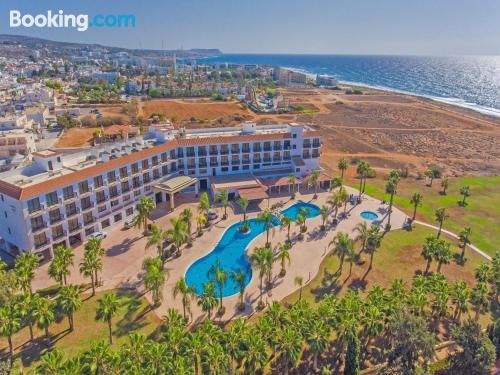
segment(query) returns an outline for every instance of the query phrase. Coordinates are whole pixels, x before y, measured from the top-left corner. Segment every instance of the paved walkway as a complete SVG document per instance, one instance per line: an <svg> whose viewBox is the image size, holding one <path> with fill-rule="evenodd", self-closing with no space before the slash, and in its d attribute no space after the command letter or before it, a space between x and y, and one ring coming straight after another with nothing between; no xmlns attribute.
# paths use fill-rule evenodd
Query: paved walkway
<svg viewBox="0 0 500 375"><path fill-rule="evenodd" d="M492 257L487 254L474 245L470 244L466 245L475 252L480 255L486 259L490 261L492 260ZM428 227L437 231L439 230L439 227L428 223L417 220L415 220L414 223L424 226ZM448 230L444 229L440 230L449 236L453 237L454 238L459 239L458 235Z"/></svg>

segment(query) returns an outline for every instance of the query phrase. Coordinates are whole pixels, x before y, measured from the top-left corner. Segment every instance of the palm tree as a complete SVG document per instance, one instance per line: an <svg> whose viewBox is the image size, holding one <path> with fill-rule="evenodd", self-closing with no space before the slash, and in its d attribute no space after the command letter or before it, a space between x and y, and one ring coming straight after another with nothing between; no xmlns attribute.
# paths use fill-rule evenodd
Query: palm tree
<svg viewBox="0 0 500 375"><path fill-rule="evenodd" d="M155 207L154 201L150 198L146 196L141 196L136 206L137 214L134 219L134 226L139 229L143 228L143 234L146 235L148 231L148 219Z"/></svg>
<svg viewBox="0 0 500 375"><path fill-rule="evenodd" d="M489 263L483 262L476 268L474 273L475 279L479 282L486 282L490 281L492 273L492 270Z"/></svg>
<svg viewBox="0 0 500 375"><path fill-rule="evenodd" d="M203 292L198 298L197 304L201 307L202 311L206 312L208 316L208 319L211 319L211 315L213 310L217 306L218 302L216 296L214 283L211 281L206 282L208 283L203 284Z"/></svg>
<svg viewBox="0 0 500 375"><path fill-rule="evenodd" d="M243 221L246 221L246 217L247 209L249 204L249 200L245 198L241 197L239 197L237 201L239 206L240 206L243 212Z"/></svg>
<svg viewBox="0 0 500 375"><path fill-rule="evenodd" d="M347 203L349 202L349 196L346 190L345 189L341 189L338 193L337 196L339 201L339 205L343 205L344 206L343 211L343 217L347 217L346 216Z"/></svg>
<svg viewBox="0 0 500 375"><path fill-rule="evenodd" d="M20 285L20 286L24 293L32 293L32 288L31 283L34 278L36 269L39 265L39 261L37 256L35 254L27 252L23 252L16 258L15 265L15 274Z"/></svg>
<svg viewBox="0 0 500 375"><path fill-rule="evenodd" d="M183 306L183 316L185 321L187 321L187 312L191 313L190 312L190 306L192 299L195 294L194 288L188 285L184 277L181 277L176 284L173 291L173 297L176 298L180 293L182 297L181 301Z"/></svg>
<svg viewBox="0 0 500 375"><path fill-rule="evenodd" d="M266 232L266 246L271 247L271 245L269 239L269 234L270 230L273 226L274 216L272 212L268 209L264 210L266 211L261 211L258 215L256 220L264 225L264 229Z"/></svg>
<svg viewBox="0 0 500 375"><path fill-rule="evenodd" d="M399 181L399 174L396 170L392 170L394 171L391 171L389 179L386 185L386 193L390 194L390 198L389 207L388 213L387 228L390 228L390 222L392 211L394 201L394 197L397 192L397 188Z"/></svg>
<svg viewBox="0 0 500 375"><path fill-rule="evenodd" d="M43 329L45 332L45 339L48 340L50 339L49 328L50 324L52 324L55 320L55 316L53 308L51 301L48 297L41 297L36 299L36 303L34 306L33 314L37 322L38 329Z"/></svg>
<svg viewBox="0 0 500 375"><path fill-rule="evenodd" d="M417 207L421 206L423 201L423 196L419 193L417 192L413 194L410 200L410 204L412 204L414 209L413 211L412 222L415 220L417 211Z"/></svg>
<svg viewBox="0 0 500 375"><path fill-rule="evenodd" d="M452 256L450 249L451 244L443 240L439 240L438 245L434 254L435 260L438 262L437 271L439 273L441 272L441 268L443 264L449 264Z"/></svg>
<svg viewBox="0 0 500 375"><path fill-rule="evenodd" d="M296 276L294 280L294 284L297 286L299 286L299 301L301 300L302 296L303 281L303 277L301 276Z"/></svg>
<svg viewBox="0 0 500 375"><path fill-rule="evenodd" d="M13 361L13 346L12 337L21 327L21 319L19 315L18 310L15 305L9 303L5 305L0 307L0 336L7 337L9 348L9 352L10 366L12 369Z"/></svg>
<svg viewBox="0 0 500 375"><path fill-rule="evenodd" d="M448 216L446 213L445 208L438 208L435 212L435 218L436 220L439 224L439 229L437 234L437 238L439 238L441 233L444 221Z"/></svg>
<svg viewBox="0 0 500 375"><path fill-rule="evenodd" d="M470 303L473 305L475 313L475 320L478 321L481 314L482 314L487 310L489 306L488 289L486 282L478 282L474 287L471 292L470 299Z"/></svg>
<svg viewBox="0 0 500 375"><path fill-rule="evenodd" d="M162 260L158 257L159 258L149 258L144 261L143 266L145 272L143 278L145 287L151 291L152 295L153 305L158 306L162 299L162 290L166 280L165 273Z"/></svg>
<svg viewBox="0 0 500 375"><path fill-rule="evenodd" d="M54 250L54 256L48 269L49 276L53 278L62 285L67 285L67 278L70 274L70 268L73 264L74 253L72 249L63 245L58 245Z"/></svg>
<svg viewBox="0 0 500 375"><path fill-rule="evenodd" d="M191 236L192 228L192 222L193 214L191 210L192 209L186 208L181 212L180 216L186 223L188 235L189 237Z"/></svg>
<svg viewBox="0 0 500 375"><path fill-rule="evenodd" d="M346 254L347 259L349 262L349 273L348 278L350 278L352 274L352 268L354 261L355 261L357 256L354 246L348 248L348 252ZM354 244L354 241L352 241L352 244Z"/></svg>
<svg viewBox="0 0 500 375"><path fill-rule="evenodd" d="M465 207L466 205L466 198L470 196L470 187L468 186L464 186L460 188L460 193L463 197L463 199L461 202L461 206Z"/></svg>
<svg viewBox="0 0 500 375"><path fill-rule="evenodd" d="M461 314L468 312L468 305L471 291L466 282L462 281L459 281L452 285L451 294L451 299L454 306L455 306L455 310L453 315L453 319L457 322L461 322Z"/></svg>
<svg viewBox="0 0 500 375"><path fill-rule="evenodd" d="M465 227L458 235L459 239L462 244L461 245L462 249L461 256L462 262L464 259L466 246L471 243L470 238L472 232L470 227Z"/></svg>
<svg viewBox="0 0 500 375"><path fill-rule="evenodd" d="M283 374L288 375L290 367L294 367L298 360L299 360L302 349L302 339L301 335L299 331L290 326L286 326L280 330L276 342L277 340L276 350L278 354L279 363L280 362L284 369Z"/></svg>
<svg viewBox="0 0 500 375"><path fill-rule="evenodd" d="M34 311L38 298L40 298L39 294L35 293L34 294L26 293L21 296L20 305L21 314L23 319L23 325L28 325L30 336L30 341L34 341L34 334L33 327L36 322L36 318L34 315Z"/></svg>
<svg viewBox="0 0 500 375"><path fill-rule="evenodd" d="M203 227L207 222L207 216L204 214L201 213L197 215L197 224L198 230L197 228L198 236L201 236L203 233Z"/></svg>
<svg viewBox="0 0 500 375"><path fill-rule="evenodd" d="M289 217L285 215L284 214L281 218L281 224L280 226L282 229L285 228L287 229L287 243L291 244L290 231L293 220Z"/></svg>
<svg viewBox="0 0 500 375"><path fill-rule="evenodd" d="M64 362L64 353L59 349L56 348L47 352L41 357L39 362L36 368L36 374L53 375L57 375L63 373L65 369Z"/></svg>
<svg viewBox="0 0 500 375"><path fill-rule="evenodd" d="M79 266L79 270L82 275L86 277L90 277L91 281L92 292L92 296L95 296L95 289L97 282L97 275L98 271L102 270L103 264L102 259L98 256L96 252L92 251L85 251L84 256Z"/></svg>
<svg viewBox="0 0 500 375"><path fill-rule="evenodd" d="M331 207L331 208L334 213L334 221L338 220L337 219L338 210L342 203L340 194L336 192L333 192L327 202Z"/></svg>
<svg viewBox="0 0 500 375"><path fill-rule="evenodd" d="M213 279L219 290L219 311L222 312L223 306L222 302L223 294L223 288L226 284L227 282L228 276L227 272L223 269L219 260L217 260L212 266L208 272L211 278Z"/></svg>
<svg viewBox="0 0 500 375"><path fill-rule="evenodd" d="M293 174L288 177L288 181L292 188L291 198L292 200L295 199L295 194L297 178L294 174Z"/></svg>
<svg viewBox="0 0 500 375"><path fill-rule="evenodd" d="M152 223L148 232L147 235L148 240L145 247L146 250L153 246L156 247L158 256L163 260L164 250L164 243L167 236L166 232L159 228L156 224Z"/></svg>
<svg viewBox="0 0 500 375"><path fill-rule="evenodd" d="M223 219L224 221L227 217L227 210L229 195L227 190L225 188L217 193L217 200L221 203L224 208L224 212Z"/></svg>
<svg viewBox="0 0 500 375"><path fill-rule="evenodd" d="M287 261L290 265L291 260L290 255L289 249L290 251L290 245L286 243L283 244L279 243L276 247L277 251L276 260L277 258L280 262L281 266L280 277L284 277L286 274L286 270L285 265Z"/></svg>
<svg viewBox="0 0 500 375"><path fill-rule="evenodd" d="M432 187L433 180L440 177L441 173L440 172L437 168L430 168L425 172L425 176L429 178L430 180L429 185L427 186Z"/></svg>
<svg viewBox="0 0 500 375"><path fill-rule="evenodd" d="M59 293L56 300L57 305L62 312L67 315L69 324L69 330L72 332L74 329L74 313L81 308L82 302L80 298L81 292L79 286L75 285L66 285L60 289Z"/></svg>
<svg viewBox="0 0 500 375"><path fill-rule="evenodd" d="M344 172L347 170L348 166L348 161L346 158L342 157L338 162L337 166L341 173L341 178L340 176L341 182L343 185Z"/></svg>
<svg viewBox="0 0 500 375"><path fill-rule="evenodd" d="M207 192L203 192L200 196L198 207L203 213L204 211L205 216L208 217L208 212L210 209L210 202L209 197Z"/></svg>
<svg viewBox="0 0 500 375"><path fill-rule="evenodd" d="M85 252L94 254L97 260L94 269L94 279L96 286L99 285L99 279L98 274L102 269L102 258L105 254L105 249L101 245L102 240L95 238L90 238L85 244Z"/></svg>
<svg viewBox="0 0 500 375"><path fill-rule="evenodd" d="M306 327L306 341L313 356L313 368L316 372L318 368L318 358L321 354L325 352L329 344L330 340L331 330L329 326L325 324L323 320L311 320L310 324Z"/></svg>
<svg viewBox="0 0 500 375"><path fill-rule="evenodd" d="M335 237L332 242L334 246L334 251L340 261L338 273L342 273L343 264L344 262L345 256L353 252L354 250L354 241L350 238L349 238L348 234L343 232L339 232Z"/></svg>
<svg viewBox="0 0 500 375"><path fill-rule="evenodd" d="M300 230L299 237L298 235L299 240L302 240L303 238L303 233L307 231L306 223L306 219L305 218L302 214L298 213L296 216L296 223Z"/></svg>
<svg viewBox="0 0 500 375"><path fill-rule="evenodd" d="M442 191L441 193L442 195L446 195L446 190L448 189L449 185L449 179L446 177L444 177L441 182Z"/></svg>
<svg viewBox="0 0 500 375"><path fill-rule="evenodd" d="M361 199L362 193L364 192L364 188L366 181L367 176L371 169L370 164L363 160L358 161L357 169L357 173L360 179L359 194L358 200L360 201Z"/></svg>
<svg viewBox="0 0 500 375"><path fill-rule="evenodd" d="M314 190L314 194L313 199L317 199L317 188L318 190L320 171L316 169L314 170L312 170L309 176L309 181L311 185L312 185Z"/></svg>
<svg viewBox="0 0 500 375"><path fill-rule="evenodd" d="M187 229L187 225L185 221L181 218L173 218L169 221L171 221L172 227L166 231L166 235L169 240L174 244L176 254L181 256L181 247L186 241L188 236Z"/></svg>
<svg viewBox="0 0 500 375"><path fill-rule="evenodd" d="M376 251L380 246L381 244L382 236L380 233L380 229L377 225L373 224L372 224L370 228L366 246L365 251L369 253L370 255L370 261L369 268L367 269L371 270L372 268L374 255Z"/></svg>
<svg viewBox="0 0 500 375"><path fill-rule="evenodd" d="M437 240L434 236L430 236L425 239L425 240L421 254L426 261L427 261L426 268L424 274L428 274L432 260L434 260L437 246Z"/></svg>
<svg viewBox="0 0 500 375"><path fill-rule="evenodd" d="M330 188L329 190L331 191L337 188L343 188L342 185L342 179L339 177L333 177L330 183Z"/></svg>
<svg viewBox="0 0 500 375"><path fill-rule="evenodd" d="M266 253L268 248L266 247L260 247L255 249L253 254L249 258L252 265L258 270L260 282L260 296L259 305L262 309L263 305L263 301L262 299L264 291L263 290L263 279L266 274L267 270L267 257Z"/></svg>
<svg viewBox="0 0 500 375"><path fill-rule="evenodd" d="M243 367L246 374L261 373L268 361L267 347L267 343L262 337L257 334L248 334L246 338L246 349L243 356Z"/></svg>
<svg viewBox="0 0 500 375"><path fill-rule="evenodd" d="M112 331L112 319L118 311L120 304L118 296L114 293L108 293L101 298L97 301L98 305L96 311L95 319L100 321L107 322L108 326L109 343L111 346L113 342Z"/></svg>
<svg viewBox="0 0 500 375"><path fill-rule="evenodd" d="M247 276L244 270L242 269L238 269L237 271L233 271L231 274L231 278L236 285L238 285L239 291L239 296L240 300L239 302L239 306L238 306L240 310L244 310L245 306L243 300L246 287L246 280Z"/></svg>
<svg viewBox="0 0 500 375"><path fill-rule="evenodd" d="M366 221L361 221L363 222L359 222L354 228L353 231L358 233L357 234L356 238L355 236L355 241L361 241L362 246L360 251L359 254L360 256L366 247L366 244L369 237L369 229L368 225Z"/></svg>

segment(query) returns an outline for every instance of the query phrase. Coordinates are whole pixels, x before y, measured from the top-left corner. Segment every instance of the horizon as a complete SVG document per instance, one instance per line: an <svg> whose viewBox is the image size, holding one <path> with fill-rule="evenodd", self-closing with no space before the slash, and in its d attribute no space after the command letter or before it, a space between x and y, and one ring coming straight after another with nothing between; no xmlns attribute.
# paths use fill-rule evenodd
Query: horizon
<svg viewBox="0 0 500 375"><path fill-rule="evenodd" d="M127 4L113 0L105 4L94 2L85 3L75 0L48 0L41 4L20 4L11 0L0 3L0 16L5 22L0 23L0 34L32 36L62 42L86 43L141 50L177 50L217 48L227 54L291 54L314 55L445 56L500 56L500 47L497 42L500 37L500 28L495 15L500 13L500 2L486 1L479 6L468 0L444 0L438 3L428 0L417 3L382 0L375 4L368 0L360 0L355 3L344 0L318 0L308 3L298 0L288 2L285 6L277 1L256 0L252 4L214 0L209 4L201 0L189 0L179 4L170 2L155 4L152 0ZM10 10L18 10L23 14L41 14L60 9L65 13L134 15L135 27L99 29L95 27L82 32L71 29L9 27L9 14Z"/></svg>

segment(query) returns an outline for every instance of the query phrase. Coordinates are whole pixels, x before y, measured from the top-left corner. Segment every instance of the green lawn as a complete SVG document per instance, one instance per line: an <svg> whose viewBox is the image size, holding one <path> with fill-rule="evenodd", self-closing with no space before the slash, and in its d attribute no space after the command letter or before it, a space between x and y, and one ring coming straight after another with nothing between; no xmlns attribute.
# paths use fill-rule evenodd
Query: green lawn
<svg viewBox="0 0 500 375"><path fill-rule="evenodd" d="M49 330L52 337L53 346L63 350L67 357L71 357L90 346L91 342L95 340L108 340L108 332L106 323L95 321L95 313L98 299L107 293L102 292L91 298L84 300L82 307L74 316L75 329L71 334L68 330L67 317L50 326ZM117 291L121 301L121 306L113 321L114 346L118 346L125 342L129 333L138 332L147 336L153 333L159 325L160 321L154 312L150 310L146 299L131 291ZM43 339L43 332L35 328L35 340L33 344L29 343L29 328L25 328L14 335L13 340L16 351L16 358L20 358L23 367L31 367L47 349ZM0 338L0 347L3 352L8 350L6 338Z"/></svg>
<svg viewBox="0 0 500 375"><path fill-rule="evenodd" d="M500 250L498 246L500 239L500 176L489 176L487 177L470 177L450 178L446 196L441 194L440 179L434 180L432 187L427 187L427 180L417 180L413 178L402 178L398 186L398 192L395 198L395 205L411 216L413 212L413 207L409 201L412 194L419 191L424 197L423 205L417 210L417 219L433 224L437 224L434 217L435 208L445 207L449 217L444 224L445 228L458 234L464 227L468 226L472 228L472 243L491 255ZM389 199L389 195L385 193L385 180L379 177L367 180L366 194L379 199ZM466 185L470 186L471 196L467 198L467 207L462 207L457 203L463 198L459 193L460 188ZM351 179L347 181L353 187L358 188L359 180Z"/></svg>
<svg viewBox="0 0 500 375"><path fill-rule="evenodd" d="M412 231L400 230L392 231L385 235L380 248L376 252L374 257L373 268L370 272L366 273L369 263L369 258L368 254L362 254L360 261L353 265L352 276L348 278L349 268L349 263L345 262L341 276L335 273L339 267L339 259L334 255L328 255L323 261L317 275L308 285L303 288L302 297L315 305L325 293L345 293L348 288L357 288L366 293L373 285L378 284L387 288L394 279L403 279L410 285L412 278L425 269L425 261L420 254L425 238L436 233L430 229L417 225ZM443 274L452 282L459 280L465 280L472 286L474 282L474 269L486 259L467 249L466 254L467 261L463 266L458 264L454 259L449 265L443 265L442 270ZM456 254L460 254L461 250L453 239L443 236L447 240L452 243L452 251ZM284 302L295 302L299 296L298 291L285 298ZM433 262L430 268L431 272L436 271L437 264ZM359 251L360 244L355 245Z"/></svg>

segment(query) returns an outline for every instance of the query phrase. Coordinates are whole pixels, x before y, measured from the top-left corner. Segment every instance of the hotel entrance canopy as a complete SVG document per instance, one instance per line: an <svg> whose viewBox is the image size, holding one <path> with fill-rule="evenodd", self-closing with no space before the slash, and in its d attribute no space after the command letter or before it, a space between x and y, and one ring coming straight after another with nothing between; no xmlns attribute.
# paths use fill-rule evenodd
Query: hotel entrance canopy
<svg viewBox="0 0 500 375"><path fill-rule="evenodd" d="M170 204L172 211L175 207L174 194L190 186L194 185L196 196L198 193L198 179L190 176L182 176L171 177L161 181L153 186L154 193L161 192L168 194L170 198Z"/></svg>

